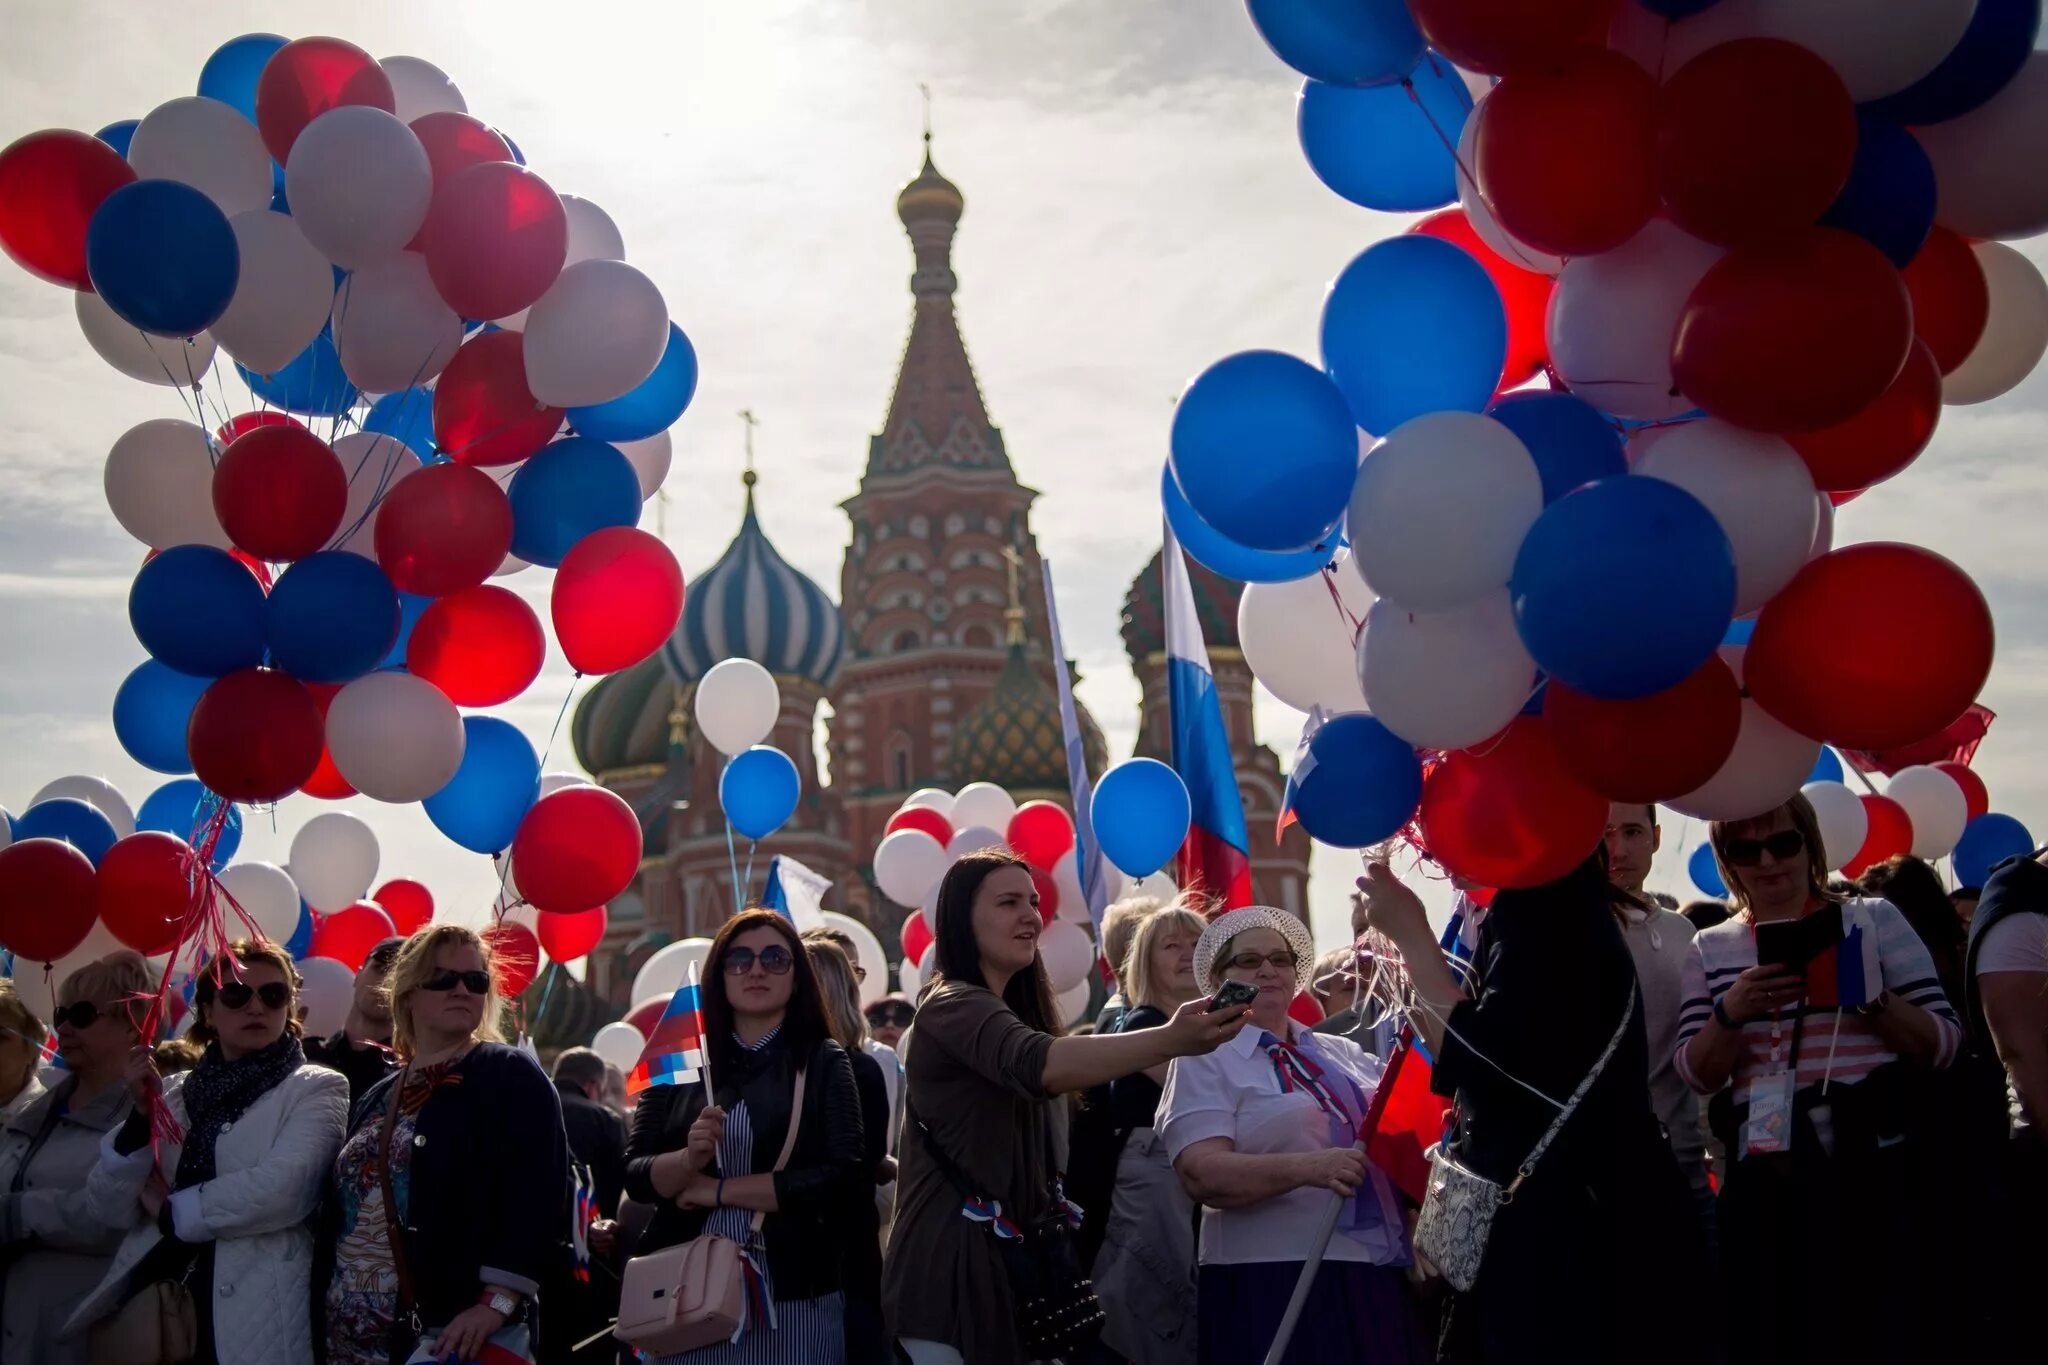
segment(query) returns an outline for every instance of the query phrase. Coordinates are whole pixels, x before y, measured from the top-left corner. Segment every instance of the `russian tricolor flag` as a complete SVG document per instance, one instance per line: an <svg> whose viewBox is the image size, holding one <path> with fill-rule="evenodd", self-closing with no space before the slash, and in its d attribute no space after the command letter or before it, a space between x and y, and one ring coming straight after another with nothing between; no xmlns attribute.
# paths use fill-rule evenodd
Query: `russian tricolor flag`
<svg viewBox="0 0 2048 1365"><path fill-rule="evenodd" d="M692 1083L701 1075L704 1057L704 1042L699 989L694 977L676 990L645 1046L639 1062L626 1078L628 1095L637 1095L654 1085L676 1085Z"/></svg>
<svg viewBox="0 0 2048 1365"><path fill-rule="evenodd" d="M1183 554L1170 526L1165 529L1163 559L1168 692L1173 766L1187 786L1191 807L1191 825L1178 861L1179 885L1214 899L1221 910L1252 904L1248 835L1229 742Z"/></svg>

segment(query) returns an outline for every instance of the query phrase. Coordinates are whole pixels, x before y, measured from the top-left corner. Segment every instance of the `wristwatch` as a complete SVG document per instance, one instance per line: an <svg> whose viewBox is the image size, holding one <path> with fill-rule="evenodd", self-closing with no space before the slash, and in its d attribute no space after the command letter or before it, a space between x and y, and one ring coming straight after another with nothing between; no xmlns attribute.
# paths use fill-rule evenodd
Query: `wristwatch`
<svg viewBox="0 0 2048 1365"><path fill-rule="evenodd" d="M1885 988L1870 1002L1853 1007L1853 1013L1861 1017L1873 1017L1883 1014L1891 1001L1891 992Z"/></svg>
<svg viewBox="0 0 2048 1365"><path fill-rule="evenodd" d="M493 1289L485 1293L480 1301L485 1306L498 1313L510 1322L516 1319L521 1305L520 1298L506 1291Z"/></svg>

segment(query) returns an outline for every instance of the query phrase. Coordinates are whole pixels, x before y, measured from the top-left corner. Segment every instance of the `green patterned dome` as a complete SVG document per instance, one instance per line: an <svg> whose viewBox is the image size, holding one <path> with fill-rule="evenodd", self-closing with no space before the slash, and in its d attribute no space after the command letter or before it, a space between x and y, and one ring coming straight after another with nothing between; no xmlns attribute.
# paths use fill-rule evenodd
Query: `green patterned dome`
<svg viewBox="0 0 2048 1365"><path fill-rule="evenodd" d="M678 691L657 655L599 681L577 704L570 731L576 758L591 774L666 764L679 736L673 733L672 716L677 712Z"/></svg>
<svg viewBox="0 0 2048 1365"><path fill-rule="evenodd" d="M1011 791L1067 791L1068 778L1057 694L1026 661L1022 644L1012 644L993 692L963 720L951 738L948 767L956 784L987 780ZM1091 715L1076 703L1090 772L1098 777L1107 765L1107 746Z"/></svg>

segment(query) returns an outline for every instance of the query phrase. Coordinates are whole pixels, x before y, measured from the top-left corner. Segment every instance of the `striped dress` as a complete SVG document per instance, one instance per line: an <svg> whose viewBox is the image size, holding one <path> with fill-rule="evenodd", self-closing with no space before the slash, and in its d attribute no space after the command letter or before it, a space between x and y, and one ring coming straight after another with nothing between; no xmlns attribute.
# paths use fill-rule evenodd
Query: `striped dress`
<svg viewBox="0 0 2048 1365"><path fill-rule="evenodd" d="M1942 1070L1954 1060L1963 1035L1955 1010L1942 991L1930 955L1901 913L1886 900L1861 898L1844 904L1845 923L1865 922L1874 930L1883 987L1932 1014L1940 1037L1932 1066ZM1845 1009L1803 1004L1780 1015L1780 1067L1788 1060L1794 1021L1803 1018L1797 1061L1796 1088L1857 1082L1896 1057L1871 1020ZM1677 1070L1697 1092L1712 1093L1688 1064L1688 1045L1712 1017L1712 1008L1744 970L1758 965L1752 924L1744 915L1698 933L1685 966L1676 1056ZM1746 1022L1730 1081L1739 1097L1750 1080L1771 1070L1773 1022L1769 1019Z"/></svg>

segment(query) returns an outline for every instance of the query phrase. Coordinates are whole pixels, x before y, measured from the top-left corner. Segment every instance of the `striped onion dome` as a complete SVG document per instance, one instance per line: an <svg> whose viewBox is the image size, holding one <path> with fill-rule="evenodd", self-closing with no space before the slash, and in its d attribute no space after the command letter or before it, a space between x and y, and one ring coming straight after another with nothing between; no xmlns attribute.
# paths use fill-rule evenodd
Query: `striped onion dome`
<svg viewBox="0 0 2048 1365"><path fill-rule="evenodd" d="M842 613L821 587L787 563L762 531L753 502L754 473L750 470L743 477L747 488L744 517L739 533L716 563L692 583L681 622L660 653L670 676L684 685L693 684L717 662L734 657L752 658L774 674L805 679L824 688L834 679L845 649Z"/></svg>

